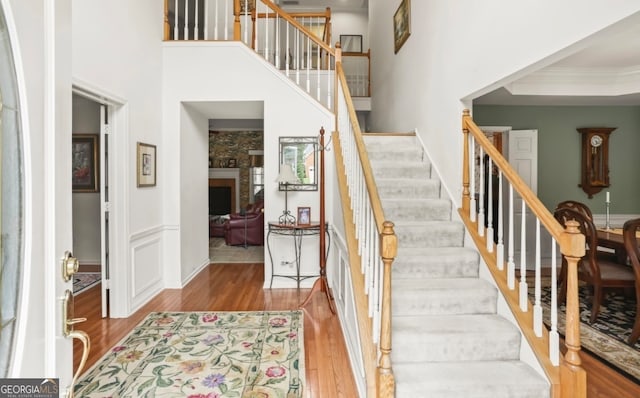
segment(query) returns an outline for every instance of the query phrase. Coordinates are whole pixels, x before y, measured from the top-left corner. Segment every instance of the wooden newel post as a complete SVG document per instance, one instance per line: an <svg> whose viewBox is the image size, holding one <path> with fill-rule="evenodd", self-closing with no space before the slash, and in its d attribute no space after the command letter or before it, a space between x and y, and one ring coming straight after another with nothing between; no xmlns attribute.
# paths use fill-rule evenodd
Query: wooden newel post
<svg viewBox="0 0 640 398"><path fill-rule="evenodd" d="M467 108L463 112L462 124L463 138L463 153L462 182L463 186L462 199L462 208L465 214L469 214L470 208L470 193L469 186L470 188L469 171L469 131L467 127L467 119L470 118L470 112Z"/></svg>
<svg viewBox="0 0 640 398"><path fill-rule="evenodd" d="M586 372L581 366L581 359L579 353L581 349L578 285L577 269L579 260L585 255L585 236L580 233L578 222L572 220L567 222L564 238L567 239L562 243L567 243L568 251L562 253L567 261L567 269L566 318L565 345L567 349L560 366L560 373L562 397L583 398L587 397L586 388Z"/></svg>
<svg viewBox="0 0 640 398"><path fill-rule="evenodd" d="M378 398L395 397L395 381L392 368L391 357L391 344L392 340L391 329L391 296L392 264L397 254L397 237L393 229L394 225L391 221L385 221L383 225L383 230L380 237L380 252L384 266L383 277L383 285L380 340L380 356L378 368Z"/></svg>
<svg viewBox="0 0 640 398"><path fill-rule="evenodd" d="M168 41L170 40L170 34L169 13L169 6L168 1L170 0L165 0L164 5L164 19L163 40Z"/></svg>

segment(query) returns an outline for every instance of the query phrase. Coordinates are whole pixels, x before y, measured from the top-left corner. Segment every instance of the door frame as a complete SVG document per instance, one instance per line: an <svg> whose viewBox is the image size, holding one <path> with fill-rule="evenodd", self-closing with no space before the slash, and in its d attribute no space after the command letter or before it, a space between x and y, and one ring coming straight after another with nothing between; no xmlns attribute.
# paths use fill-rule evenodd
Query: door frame
<svg viewBox="0 0 640 398"><path fill-rule="evenodd" d="M130 302L129 285L128 260L129 212L129 189L131 178L131 158L126 155L130 152L128 122L128 102L124 99L94 85L74 78L72 89L74 93L106 106L109 123L109 186L110 197L109 234L109 279L108 284L109 312L108 317L115 318L127 317L129 314ZM105 171L100 169L101 174ZM101 218L103 213L101 208Z"/></svg>

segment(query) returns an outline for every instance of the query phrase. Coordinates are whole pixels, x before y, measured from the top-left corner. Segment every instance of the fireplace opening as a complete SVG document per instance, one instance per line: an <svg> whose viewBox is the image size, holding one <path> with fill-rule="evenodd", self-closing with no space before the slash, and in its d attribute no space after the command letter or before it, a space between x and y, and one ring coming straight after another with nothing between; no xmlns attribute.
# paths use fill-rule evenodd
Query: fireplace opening
<svg viewBox="0 0 640 398"><path fill-rule="evenodd" d="M231 213L232 205L232 188L227 186L209 186L209 215L226 215Z"/></svg>

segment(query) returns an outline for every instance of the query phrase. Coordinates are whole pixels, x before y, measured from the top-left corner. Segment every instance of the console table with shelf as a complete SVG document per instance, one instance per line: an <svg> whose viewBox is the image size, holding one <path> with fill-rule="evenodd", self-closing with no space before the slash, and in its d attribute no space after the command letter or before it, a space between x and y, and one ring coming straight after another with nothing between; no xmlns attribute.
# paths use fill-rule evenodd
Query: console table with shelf
<svg viewBox="0 0 640 398"><path fill-rule="evenodd" d="M303 237L308 236L317 236L321 234L320 222L313 222L309 224L283 224L276 222L268 222L268 231L266 241L268 251L271 265L271 276L270 289L272 286L274 277L288 278L296 281L297 288L300 289L300 282L306 279L320 277L320 274L306 275L301 275L301 265L302 243ZM295 275L276 273L272 253L270 239L272 235L285 236L289 236L293 238L294 251L295 255ZM327 239L331 239L330 238L327 228L324 228ZM329 240L325 251L328 255L330 245Z"/></svg>

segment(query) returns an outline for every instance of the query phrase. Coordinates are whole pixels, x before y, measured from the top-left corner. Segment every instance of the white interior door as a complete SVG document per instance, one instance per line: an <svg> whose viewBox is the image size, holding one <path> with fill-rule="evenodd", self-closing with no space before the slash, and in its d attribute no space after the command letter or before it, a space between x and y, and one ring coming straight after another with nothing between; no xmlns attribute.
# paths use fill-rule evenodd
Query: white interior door
<svg viewBox="0 0 640 398"><path fill-rule="evenodd" d="M537 138L538 130L511 130L508 134L508 160L511 165L523 180L536 195L537 193ZM515 248L515 260L519 269L521 262L521 254L522 222L524 215L525 225L525 230L526 254L525 258L527 269L534 269L535 251L536 219L528 207L525 207L523 216L523 201L518 195L514 195L514 204Z"/></svg>
<svg viewBox="0 0 640 398"><path fill-rule="evenodd" d="M108 122L108 107L104 104L100 106L100 200L101 204L100 209L100 213L101 258L101 276L102 280L101 287L102 318L109 316L108 312L109 269L109 216L110 212L109 183L109 159L108 157L110 132Z"/></svg>

